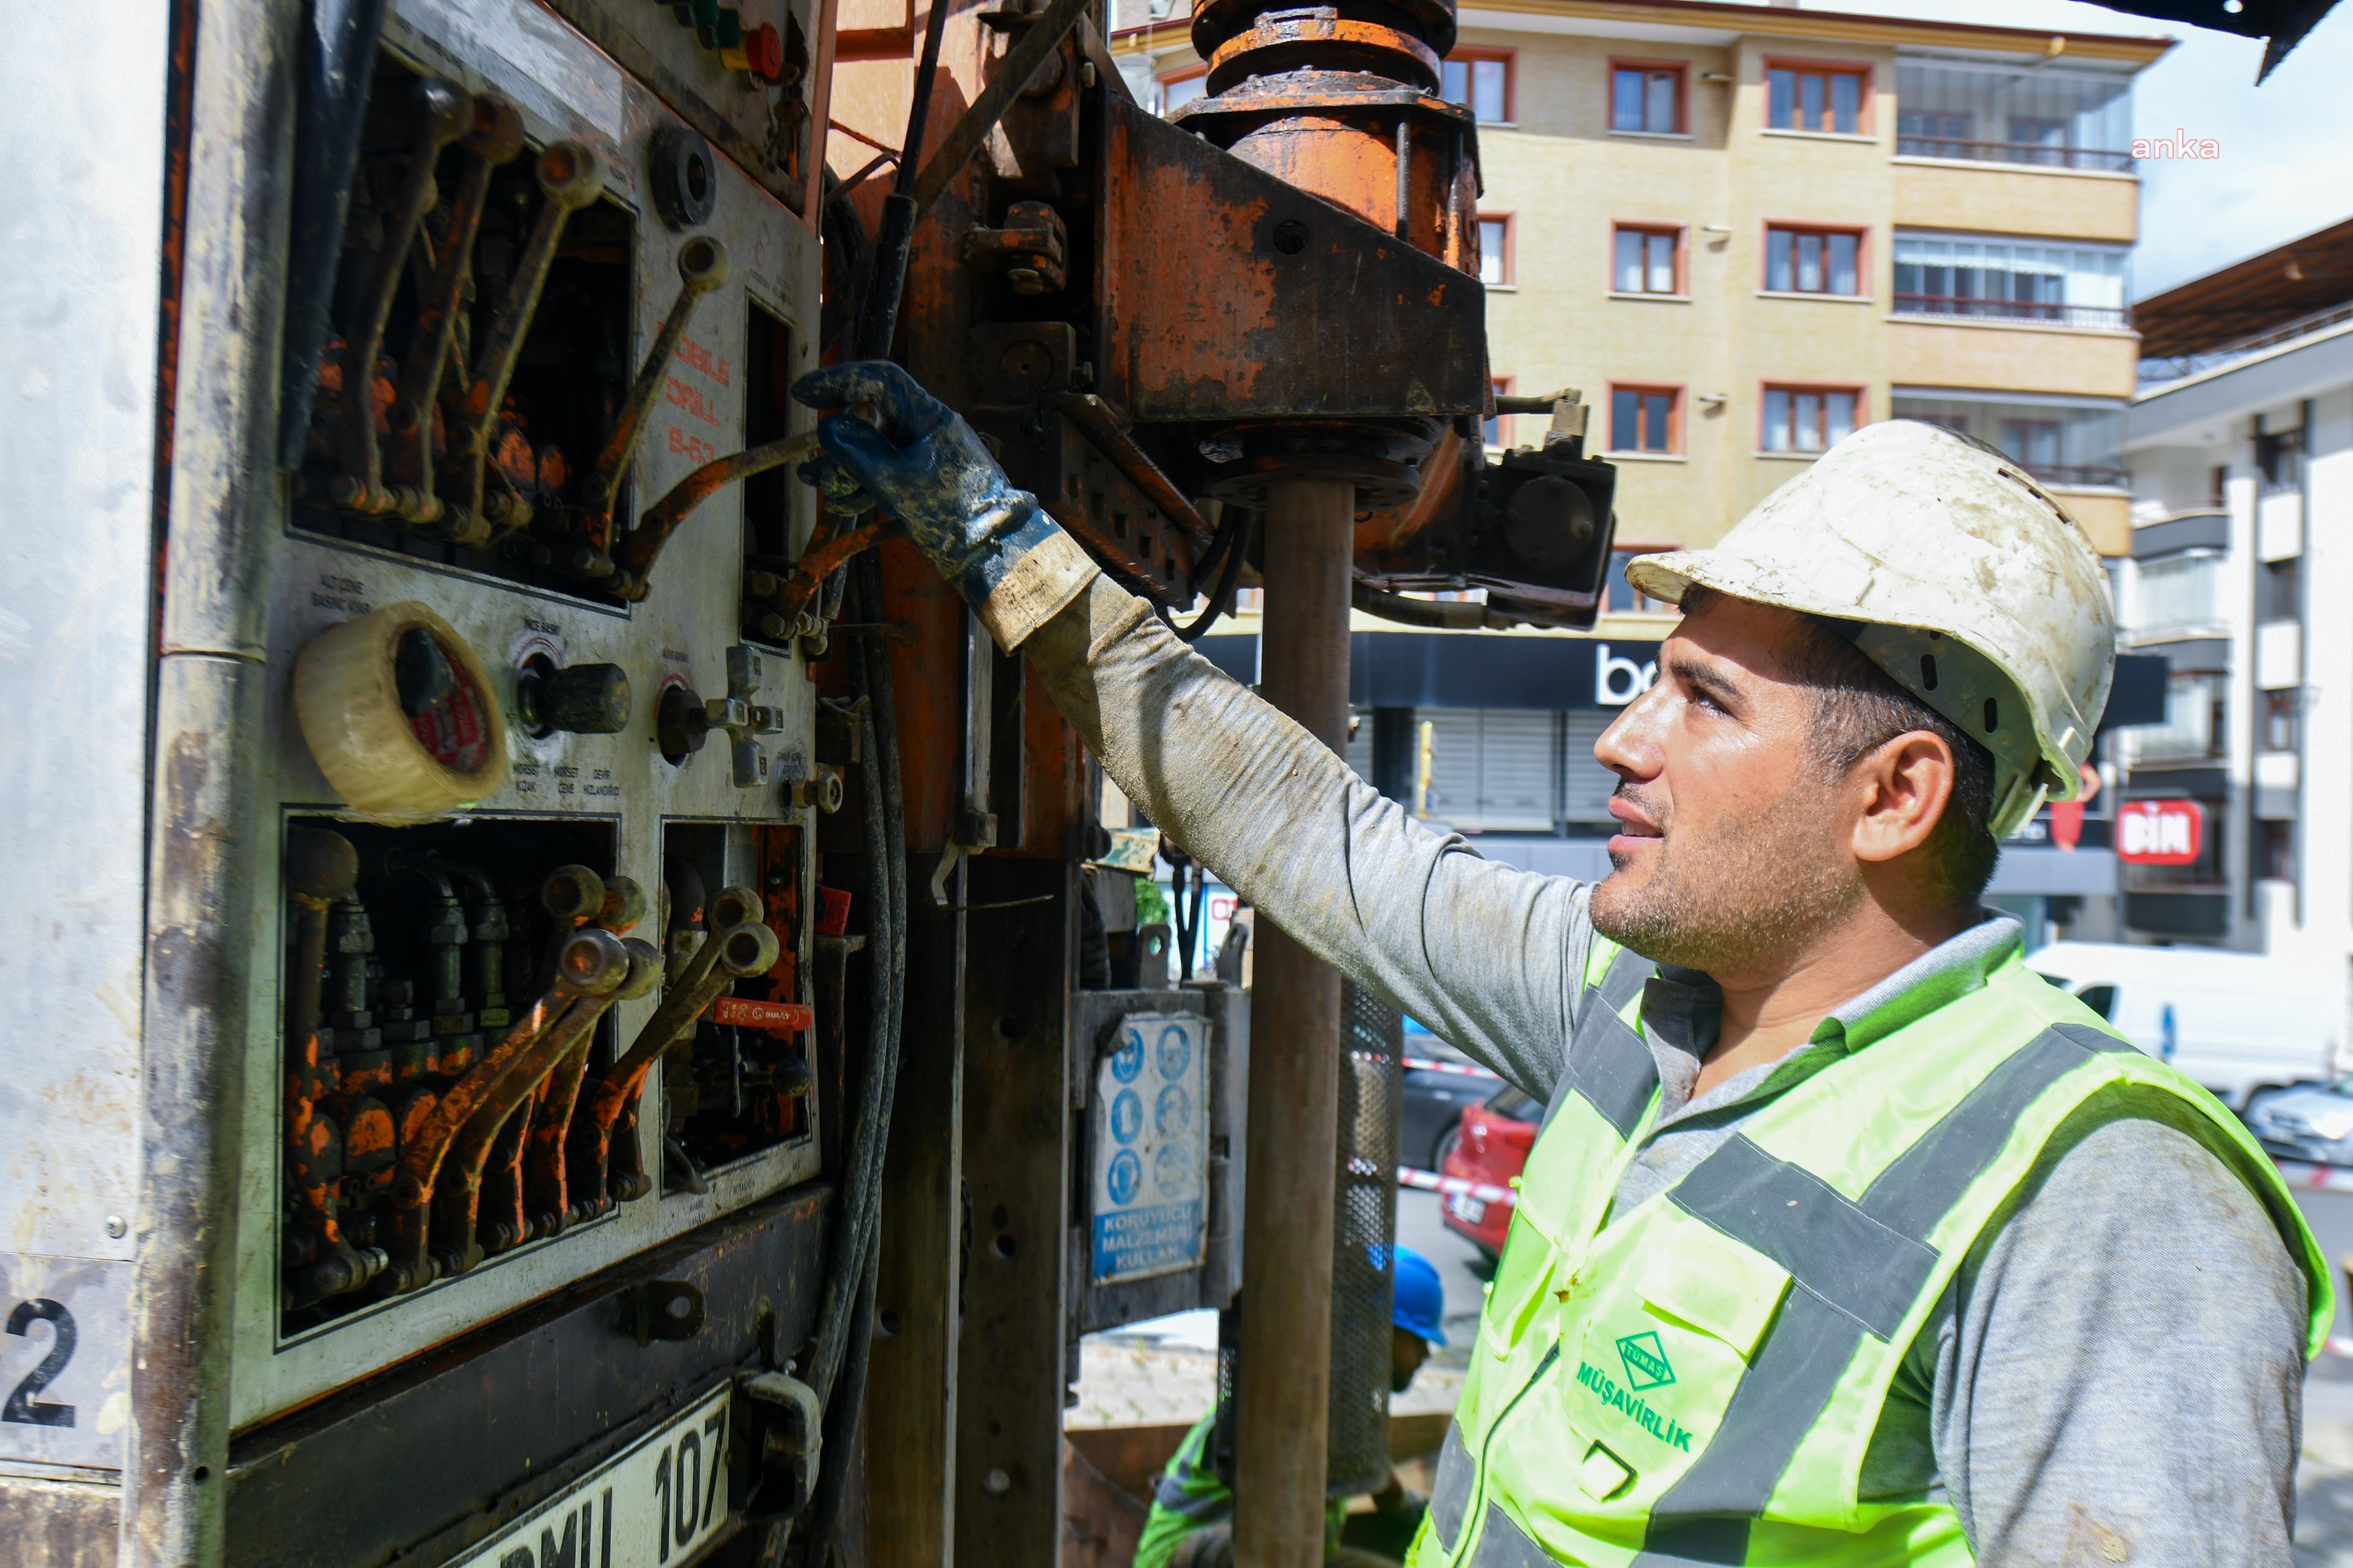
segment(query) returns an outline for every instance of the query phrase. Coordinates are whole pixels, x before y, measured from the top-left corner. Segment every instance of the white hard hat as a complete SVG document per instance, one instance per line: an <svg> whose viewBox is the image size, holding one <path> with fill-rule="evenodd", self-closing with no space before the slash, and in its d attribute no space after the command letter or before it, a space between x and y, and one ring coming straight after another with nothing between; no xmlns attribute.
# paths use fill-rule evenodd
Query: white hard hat
<svg viewBox="0 0 2353 1568"><path fill-rule="evenodd" d="M1626 577L1644 595L1677 604L1693 583L1734 597L1858 624L1853 643L1901 685L1987 747L1997 762L1991 832L2004 838L2029 821L2045 798L2073 799L2112 683L2115 620L2105 574L2079 524L2019 467L1991 448L1938 426L1893 419L1862 427L1833 446L1807 471L1769 495L1713 547L1638 556L1627 564Z"/></svg>

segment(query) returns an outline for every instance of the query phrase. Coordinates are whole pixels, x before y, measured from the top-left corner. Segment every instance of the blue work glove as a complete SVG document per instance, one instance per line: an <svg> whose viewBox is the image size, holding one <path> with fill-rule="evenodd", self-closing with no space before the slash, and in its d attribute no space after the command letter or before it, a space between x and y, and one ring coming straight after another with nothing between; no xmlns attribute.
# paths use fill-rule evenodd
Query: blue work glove
<svg viewBox="0 0 2353 1568"><path fill-rule="evenodd" d="M979 616L999 645L1010 650L1076 597L1099 569L1028 492L1016 489L969 425L892 363L853 362L820 369L799 379L791 389L796 399L818 410L856 409L822 419L818 435L827 452L905 531ZM871 425L859 414L871 410L878 418Z"/></svg>

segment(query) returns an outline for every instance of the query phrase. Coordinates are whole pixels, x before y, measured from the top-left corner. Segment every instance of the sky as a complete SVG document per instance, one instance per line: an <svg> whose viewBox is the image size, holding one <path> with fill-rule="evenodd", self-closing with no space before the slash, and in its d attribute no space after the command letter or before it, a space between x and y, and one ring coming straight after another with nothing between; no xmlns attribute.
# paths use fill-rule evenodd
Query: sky
<svg viewBox="0 0 2353 1568"><path fill-rule="evenodd" d="M1802 0L1802 8L2067 30L2179 37L2182 41L2135 82L2136 136L2153 139L2180 132L2220 143L2218 161L2144 161L2141 237L2133 260L2133 295L2142 299L2216 268L2353 216L2353 184L2344 175L2353 153L2353 0L2343 0L2260 89L2253 85L2263 43L2158 22L2069 0Z"/></svg>

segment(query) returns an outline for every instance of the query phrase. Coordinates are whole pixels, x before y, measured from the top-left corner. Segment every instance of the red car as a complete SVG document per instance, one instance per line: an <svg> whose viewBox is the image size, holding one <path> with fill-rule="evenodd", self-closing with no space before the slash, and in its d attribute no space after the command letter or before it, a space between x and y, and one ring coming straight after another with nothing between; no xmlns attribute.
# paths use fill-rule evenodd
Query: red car
<svg viewBox="0 0 2353 1568"><path fill-rule="evenodd" d="M1459 1133L1443 1159L1441 1173L1505 1189L1520 1175L1536 1135L1543 1112L1541 1105L1519 1090L1505 1084L1482 1102L1461 1110ZM1514 1207L1509 1200L1493 1201L1466 1194L1452 1194L1443 1201L1443 1224L1472 1242L1491 1263L1501 1255Z"/></svg>

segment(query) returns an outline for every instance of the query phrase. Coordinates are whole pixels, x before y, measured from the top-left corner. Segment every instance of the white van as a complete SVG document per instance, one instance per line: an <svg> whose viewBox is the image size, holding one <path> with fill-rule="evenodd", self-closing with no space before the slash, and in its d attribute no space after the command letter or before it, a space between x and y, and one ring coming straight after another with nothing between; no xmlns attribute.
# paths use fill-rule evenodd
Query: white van
<svg viewBox="0 0 2353 1568"><path fill-rule="evenodd" d="M2059 942L2029 955L2026 964L2083 999L2141 1050L2170 1062L2242 1114L2263 1092L2301 1082L2327 1081L2338 1076L2346 983L2342 972L2273 957L2195 948Z"/></svg>

